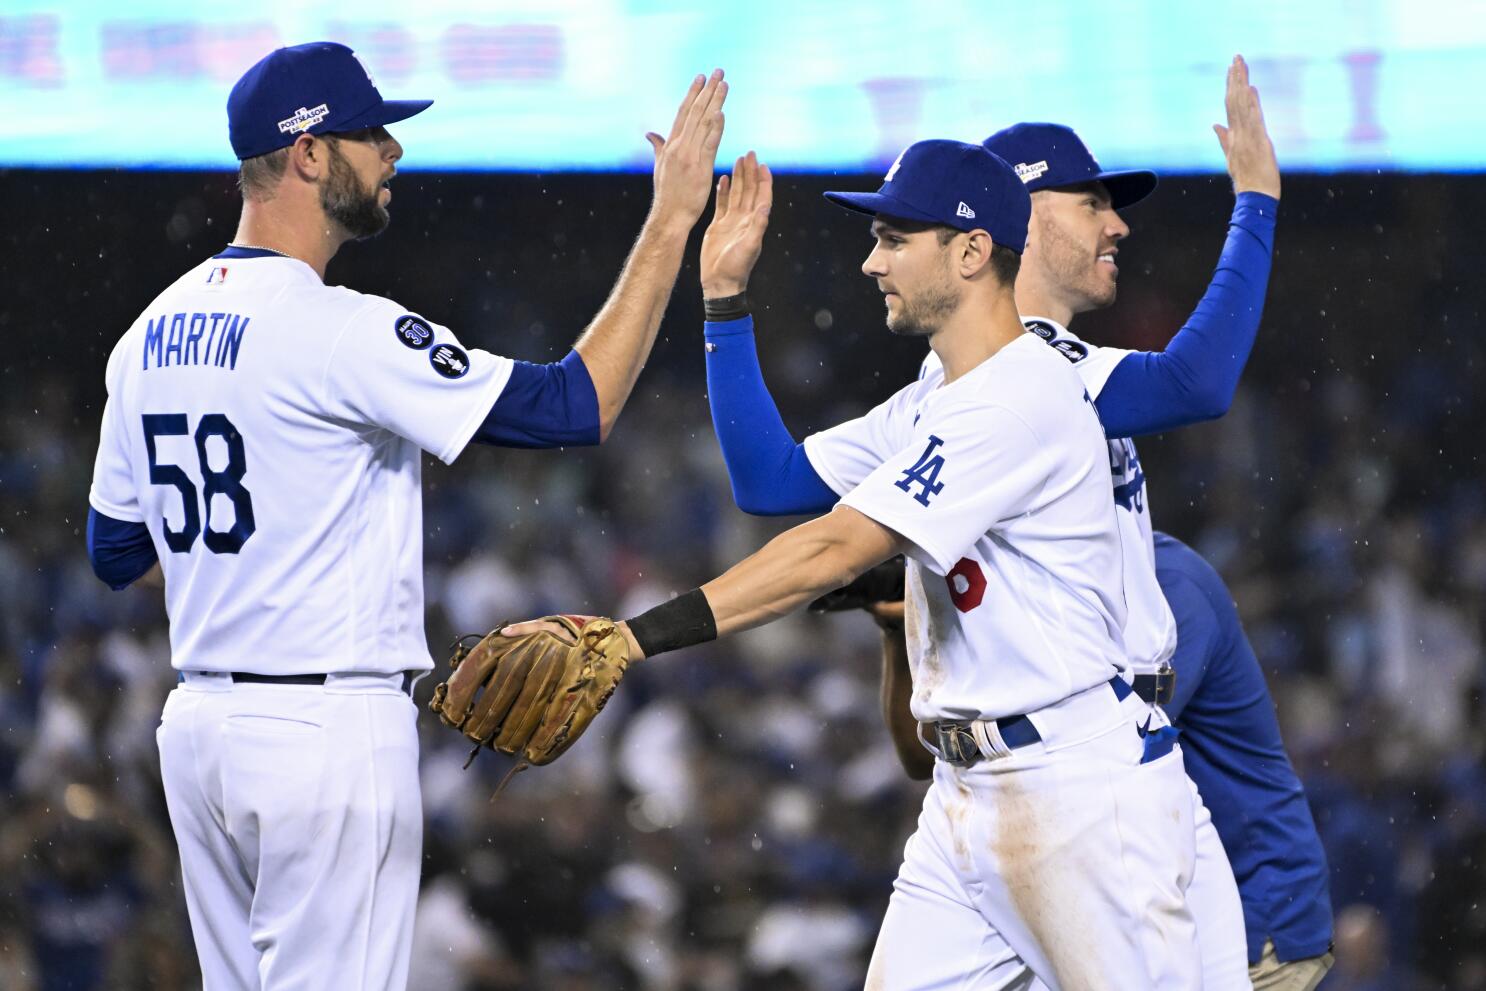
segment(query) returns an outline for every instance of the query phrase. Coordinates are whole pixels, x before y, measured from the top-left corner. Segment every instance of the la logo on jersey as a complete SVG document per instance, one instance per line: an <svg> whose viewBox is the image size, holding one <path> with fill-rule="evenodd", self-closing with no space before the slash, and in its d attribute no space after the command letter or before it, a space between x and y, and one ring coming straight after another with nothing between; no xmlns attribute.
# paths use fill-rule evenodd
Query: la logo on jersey
<svg viewBox="0 0 1486 991"><path fill-rule="evenodd" d="M928 506L931 497L940 493L945 483L938 481L938 477L945 464L945 456L934 453L944 442L936 436L930 435L928 445L915 464L905 471L902 479L893 484L904 492L910 492L911 486L918 485L922 487L920 491L913 494L914 499L924 506Z"/></svg>

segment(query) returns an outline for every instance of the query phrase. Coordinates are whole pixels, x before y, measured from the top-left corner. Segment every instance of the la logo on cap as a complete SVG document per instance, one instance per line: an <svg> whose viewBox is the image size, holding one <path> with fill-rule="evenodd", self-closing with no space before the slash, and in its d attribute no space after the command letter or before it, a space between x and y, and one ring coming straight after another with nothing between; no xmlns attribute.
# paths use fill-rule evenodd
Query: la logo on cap
<svg viewBox="0 0 1486 991"><path fill-rule="evenodd" d="M886 174L883 182L891 182L901 166L902 160L908 149L905 148L899 155Z"/></svg>

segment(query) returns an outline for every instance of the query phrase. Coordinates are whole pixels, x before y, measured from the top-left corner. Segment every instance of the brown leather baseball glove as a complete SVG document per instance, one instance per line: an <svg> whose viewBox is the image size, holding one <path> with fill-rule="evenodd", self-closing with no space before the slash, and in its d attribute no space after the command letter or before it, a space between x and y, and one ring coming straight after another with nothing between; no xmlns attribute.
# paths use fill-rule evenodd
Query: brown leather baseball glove
<svg viewBox="0 0 1486 991"><path fill-rule="evenodd" d="M558 616L545 617L543 621L560 626L562 634L541 630L514 636L501 635L502 623L471 648L465 644L476 635L460 638L450 662L455 672L436 688L429 707L449 726L459 730L474 743L471 760L483 746L520 757L524 764L545 765L560 756L578 739L612 695L629 664L628 644L611 619Z"/></svg>

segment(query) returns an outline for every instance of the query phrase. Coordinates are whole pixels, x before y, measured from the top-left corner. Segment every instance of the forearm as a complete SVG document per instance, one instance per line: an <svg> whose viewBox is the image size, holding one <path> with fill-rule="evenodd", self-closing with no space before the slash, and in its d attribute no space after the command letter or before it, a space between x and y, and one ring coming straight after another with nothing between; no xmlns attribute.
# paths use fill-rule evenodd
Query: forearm
<svg viewBox="0 0 1486 991"><path fill-rule="evenodd" d="M862 572L902 551L897 535L853 509L841 506L827 515L791 529L702 588L715 620L718 637L759 626L792 612L822 594L846 584Z"/></svg>
<svg viewBox="0 0 1486 991"><path fill-rule="evenodd" d="M918 723L911 711L912 686L904 631L901 623L894 624L878 620L882 630L882 668L881 707L897 756L907 775L913 780L924 780L932 776L934 758L921 743L918 736Z"/></svg>
<svg viewBox="0 0 1486 991"><path fill-rule="evenodd" d="M706 365L709 402L713 423L729 475L736 504L745 512L762 516L827 512L839 499L817 474L803 450L788 431L765 384L757 355L751 316L722 322L710 320L706 325Z"/></svg>
<svg viewBox="0 0 1486 991"><path fill-rule="evenodd" d="M661 320L679 271L692 222L652 211L643 228L606 303L574 345L589 372L598 399L601 438L607 436L629 396L654 343Z"/></svg>
<svg viewBox="0 0 1486 991"><path fill-rule="evenodd" d="M1096 403L1108 434L1113 437L1136 436L1163 431L1222 416L1228 409L1257 335L1271 267L1276 201L1263 194L1250 192L1239 195L1221 256L1211 283L1188 321L1172 339L1164 351L1130 354L1115 368Z"/></svg>

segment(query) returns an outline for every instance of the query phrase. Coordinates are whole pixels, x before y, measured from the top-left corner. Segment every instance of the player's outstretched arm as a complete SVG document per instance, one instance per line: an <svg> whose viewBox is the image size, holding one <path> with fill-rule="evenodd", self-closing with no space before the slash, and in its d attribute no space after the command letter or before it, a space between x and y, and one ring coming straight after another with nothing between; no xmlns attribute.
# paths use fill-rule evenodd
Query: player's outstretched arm
<svg viewBox="0 0 1486 991"><path fill-rule="evenodd" d="M607 301L575 344L591 378L598 401L601 438L606 437L627 400L654 343L659 324L677 276L689 234L705 208L712 184L716 154L724 128L723 107L729 89L720 69L707 78L697 76L681 103L668 136L646 134L655 153L654 194L650 213Z"/></svg>
<svg viewBox="0 0 1486 991"><path fill-rule="evenodd" d="M737 507L756 515L782 515L826 512L837 502L837 495L820 478L788 430L764 382L758 359L746 289L762 248L772 202L772 175L752 151L735 162L733 173L719 180L713 218L701 243L700 274L707 316L705 331L708 400Z"/></svg>
<svg viewBox="0 0 1486 991"><path fill-rule="evenodd" d="M760 626L786 615L828 591L838 588L877 564L905 551L907 542L895 532L852 508L839 506L831 513L788 530L712 581L617 626L629 642L629 659L638 659ZM549 628L540 620L504 627L503 633L512 637Z"/></svg>
<svg viewBox="0 0 1486 991"><path fill-rule="evenodd" d="M1228 126L1213 125L1225 153L1237 196L1228 234L1212 281L1189 319L1162 352L1136 352L1126 356L1115 368L1095 401L1109 437L1124 437L1155 433L1221 417L1228 411L1257 334L1270 272L1280 180L1274 149L1266 130L1257 92L1249 83L1247 65L1236 56L1228 72L1226 99Z"/></svg>

